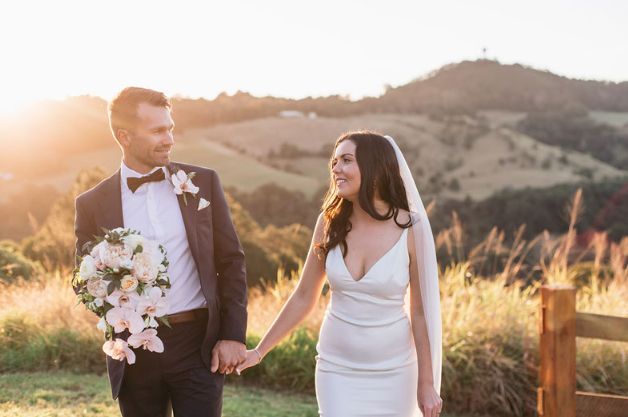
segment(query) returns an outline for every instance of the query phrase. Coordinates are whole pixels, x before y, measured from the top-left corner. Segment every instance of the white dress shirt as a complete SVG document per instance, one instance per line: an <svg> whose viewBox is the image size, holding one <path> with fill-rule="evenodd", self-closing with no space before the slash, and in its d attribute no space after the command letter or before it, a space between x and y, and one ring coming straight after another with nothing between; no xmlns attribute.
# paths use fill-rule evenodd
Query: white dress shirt
<svg viewBox="0 0 628 417"><path fill-rule="evenodd" d="M134 193L128 188L127 177L141 177L150 174L141 174L129 168L122 161L121 166L121 187L122 207L124 227L140 231L142 236L162 244L166 249L169 263L168 272L171 284L171 288L167 297L169 307L168 314L176 313L206 306L206 301L201 290L199 275L189 245L181 211L173 185L167 180L168 174L167 169L163 167L156 167L151 173L159 169L165 170L166 180L145 183L138 187Z"/></svg>

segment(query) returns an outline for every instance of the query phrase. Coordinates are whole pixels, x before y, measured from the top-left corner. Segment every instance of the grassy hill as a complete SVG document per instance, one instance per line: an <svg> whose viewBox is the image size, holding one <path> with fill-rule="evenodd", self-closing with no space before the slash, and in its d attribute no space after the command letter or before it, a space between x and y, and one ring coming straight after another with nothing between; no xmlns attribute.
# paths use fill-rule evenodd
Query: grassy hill
<svg viewBox="0 0 628 417"><path fill-rule="evenodd" d="M442 110L443 111L473 111L481 109L505 109L517 111L541 111L554 110L575 104L591 110L614 112L628 112L628 82L617 83L601 81L570 79L545 71L517 64L507 65L491 60L475 60L447 65L427 75L405 85L390 89L381 97L365 100L371 105L378 106L381 111L409 112Z"/></svg>
<svg viewBox="0 0 628 417"><path fill-rule="evenodd" d="M192 133L182 136L173 153L174 160L210 167L218 171L224 184L228 186L234 186L245 191L253 190L263 184L273 182L280 184L289 190L302 190L308 195L316 189L318 182L313 178L303 175L288 173L260 162L253 157L241 154L216 142L210 142ZM41 185L48 184L54 186L57 190L62 191L68 190L81 169L88 169L98 165L107 172L113 172L119 167L121 156L120 151L113 143L113 138L112 143L109 147L66 157L62 162L62 168L56 170L50 174L34 179L23 179L17 178L10 181L0 181L1 191L0 202L9 197L21 188L34 184Z"/></svg>
<svg viewBox="0 0 628 417"><path fill-rule="evenodd" d="M446 116L438 119L422 115L394 115L378 114L354 116L345 118L267 118L195 130L194 136L212 143L219 143L237 150L239 154L260 159L269 165L279 166L292 172L298 172L324 186L328 179L327 162L333 142L342 133L349 130L366 128L389 134L396 138L405 153L420 188L429 194L445 197L482 199L501 189L548 186L566 182L574 182L586 178L597 180L624 175L628 172L612 167L585 154L565 151L557 147L543 144L508 127L522 117L520 113L488 112L477 118L462 116ZM291 146L293 155L286 157L281 154L281 148L287 144Z"/></svg>
<svg viewBox="0 0 628 417"><path fill-rule="evenodd" d="M267 183L276 183L290 190L300 190L310 197L328 182L327 162L334 141L343 132L356 129L370 129L389 134L396 138L405 153L420 189L425 195L459 199L469 196L478 201L504 188L513 189L548 186L585 179L598 180L625 175L628 171L617 169L588 155L545 144L514 130L512 126L523 116L519 112L484 112L477 117L376 114L352 116L345 118L265 118L188 130L178 135L173 159L214 168L220 173L225 186L232 186L247 192ZM102 149L90 150L60 158L58 168L48 175L43 175L30 183L52 185L60 191L66 190L81 169L99 166L112 173L120 163L120 152L111 139L111 145ZM16 190L29 184L27 180L16 179L2 183L3 194L6 198Z"/></svg>

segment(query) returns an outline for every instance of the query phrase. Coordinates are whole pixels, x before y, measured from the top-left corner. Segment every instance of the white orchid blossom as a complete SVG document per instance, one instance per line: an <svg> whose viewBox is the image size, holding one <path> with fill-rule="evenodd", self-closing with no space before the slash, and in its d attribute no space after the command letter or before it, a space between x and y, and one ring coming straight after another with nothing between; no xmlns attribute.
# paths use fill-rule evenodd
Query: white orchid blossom
<svg viewBox="0 0 628 417"><path fill-rule="evenodd" d="M170 179L172 184L174 188L174 193L178 195L182 195L185 205L187 205L187 194L190 194L195 197L199 191L199 188L193 184L192 179L195 175L195 172L191 172L187 175L183 170L179 169L176 173L171 175Z"/></svg>
<svg viewBox="0 0 628 417"><path fill-rule="evenodd" d="M185 193L189 193L195 196L197 192L198 194L199 188L193 184L191 179L189 175L182 170L178 170L176 174L171 174L171 180L174 187L174 192L179 195Z"/></svg>
<svg viewBox="0 0 628 417"><path fill-rule="evenodd" d="M141 332L144 328L144 321L141 315L130 309L118 307L115 307L108 311L105 316L108 323L113 326L116 333L120 333L128 329L131 334L135 334Z"/></svg>
<svg viewBox="0 0 628 417"><path fill-rule="evenodd" d="M157 287L153 287L141 298L137 305L136 310L139 314L143 315L145 314L152 318L156 317L160 317L166 314L168 306L166 299L162 295L161 289Z"/></svg>
<svg viewBox="0 0 628 417"><path fill-rule="evenodd" d="M115 307L125 308L133 310L135 309L140 299L140 295L135 291L131 292L125 292L120 290L116 290L106 297L108 303Z"/></svg>
<svg viewBox="0 0 628 417"><path fill-rule="evenodd" d="M143 349L148 351L160 353L164 351L164 346L162 341L157 336L157 330L153 329L146 329L140 333L132 335L128 338L128 344L133 347L136 348L142 347Z"/></svg>
<svg viewBox="0 0 628 417"><path fill-rule="evenodd" d="M126 359L129 364L134 364L136 359L135 353L128 347L128 343L122 339L116 337L115 341L108 341L104 343L102 349L104 353L116 360L122 361Z"/></svg>

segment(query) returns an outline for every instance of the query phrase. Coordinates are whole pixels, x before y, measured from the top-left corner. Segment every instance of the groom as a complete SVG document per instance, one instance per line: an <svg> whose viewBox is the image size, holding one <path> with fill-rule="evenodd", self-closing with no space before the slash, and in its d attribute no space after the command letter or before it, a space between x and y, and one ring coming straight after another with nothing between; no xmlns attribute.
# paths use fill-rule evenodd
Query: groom
<svg viewBox="0 0 628 417"><path fill-rule="evenodd" d="M119 171L76 199L75 229L77 255L83 255L83 245L97 235L102 235L101 228L125 227L140 231L143 236L165 246L169 263L170 288L168 318L172 328L162 325L157 329L165 347L163 354L136 349L136 363L132 365L106 357L113 398L118 398L123 417L164 416L170 402L177 417L220 417L224 374L230 372L245 359L246 307L247 299L244 254L233 224L218 176L212 169L170 162L170 153L174 143L170 101L162 92L128 86L109 105L109 117L112 133L122 151L122 161ZM195 173L192 179L182 185L177 181L171 181L171 174L178 174L185 180L187 174Z"/></svg>

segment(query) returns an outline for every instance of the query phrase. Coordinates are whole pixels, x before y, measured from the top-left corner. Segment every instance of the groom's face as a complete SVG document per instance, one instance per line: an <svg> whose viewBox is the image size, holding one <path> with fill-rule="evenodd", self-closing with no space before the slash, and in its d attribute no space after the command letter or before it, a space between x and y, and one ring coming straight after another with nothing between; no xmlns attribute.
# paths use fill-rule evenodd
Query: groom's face
<svg viewBox="0 0 628 417"><path fill-rule="evenodd" d="M165 107L160 107L145 103L139 103L137 110L137 119L135 127L127 132L127 139L123 145L125 153L125 159L135 165L137 169L147 172L158 166L167 166L170 162L170 153L174 143L173 133L174 123L169 109Z"/></svg>

